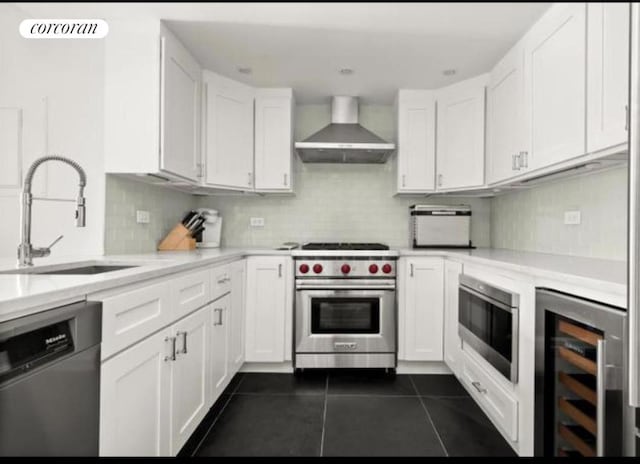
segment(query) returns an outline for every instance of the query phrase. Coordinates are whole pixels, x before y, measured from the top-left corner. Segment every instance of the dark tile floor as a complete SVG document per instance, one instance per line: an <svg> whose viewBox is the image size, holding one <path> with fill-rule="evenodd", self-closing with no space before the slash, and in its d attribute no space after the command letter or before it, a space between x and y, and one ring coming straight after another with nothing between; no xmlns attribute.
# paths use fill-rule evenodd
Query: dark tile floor
<svg viewBox="0 0 640 464"><path fill-rule="evenodd" d="M182 456L435 456L514 456L513 451L453 375L404 375L390 376L381 371L329 371L307 370L300 376L285 374L238 374L217 402L181 452Z"/></svg>

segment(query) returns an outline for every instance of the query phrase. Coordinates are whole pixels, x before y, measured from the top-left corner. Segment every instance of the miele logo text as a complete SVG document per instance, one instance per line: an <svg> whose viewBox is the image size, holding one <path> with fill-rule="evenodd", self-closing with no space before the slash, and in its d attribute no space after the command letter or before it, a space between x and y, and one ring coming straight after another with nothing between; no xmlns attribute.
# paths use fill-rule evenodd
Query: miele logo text
<svg viewBox="0 0 640 464"><path fill-rule="evenodd" d="M108 32L108 25L105 20L95 19L28 19L21 22L19 29L22 36L26 38L41 39L97 39L104 38Z"/></svg>
<svg viewBox="0 0 640 464"><path fill-rule="evenodd" d="M66 335L65 334L61 334L47 339L44 341L48 344L54 343L63 339L66 339Z"/></svg>

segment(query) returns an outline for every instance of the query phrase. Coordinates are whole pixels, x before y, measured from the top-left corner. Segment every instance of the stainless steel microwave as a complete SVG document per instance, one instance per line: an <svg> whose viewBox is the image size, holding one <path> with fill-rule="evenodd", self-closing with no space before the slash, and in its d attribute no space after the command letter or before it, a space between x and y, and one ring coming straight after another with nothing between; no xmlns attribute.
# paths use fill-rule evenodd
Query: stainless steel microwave
<svg viewBox="0 0 640 464"><path fill-rule="evenodd" d="M469 345L483 357L505 377L513 383L518 383L518 317L519 295L495 287L467 275L461 274L459 280L459 296L458 333L463 342Z"/></svg>

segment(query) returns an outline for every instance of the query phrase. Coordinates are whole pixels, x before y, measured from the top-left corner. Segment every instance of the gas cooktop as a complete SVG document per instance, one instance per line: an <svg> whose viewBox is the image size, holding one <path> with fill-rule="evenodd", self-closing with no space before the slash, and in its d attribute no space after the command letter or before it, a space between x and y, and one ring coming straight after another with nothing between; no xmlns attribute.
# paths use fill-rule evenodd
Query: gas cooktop
<svg viewBox="0 0 640 464"><path fill-rule="evenodd" d="M347 251L352 250L363 251L372 250L376 251L381 250L389 250L388 245L377 243L351 243L347 242L343 243L337 242L329 243L315 242L311 242L303 245L300 249L307 250L332 250Z"/></svg>

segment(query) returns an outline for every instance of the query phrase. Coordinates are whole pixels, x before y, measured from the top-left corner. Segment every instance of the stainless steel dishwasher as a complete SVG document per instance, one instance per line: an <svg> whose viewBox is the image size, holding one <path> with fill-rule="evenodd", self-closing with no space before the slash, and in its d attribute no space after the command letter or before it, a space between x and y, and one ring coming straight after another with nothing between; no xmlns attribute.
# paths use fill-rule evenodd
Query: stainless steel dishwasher
<svg viewBox="0 0 640 464"><path fill-rule="evenodd" d="M0 324L0 456L97 456L99 431L99 390L101 323L101 303L91 302L78 302Z"/></svg>

